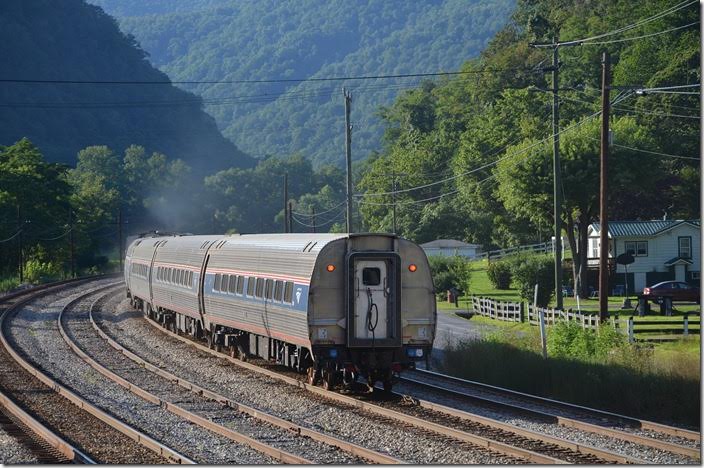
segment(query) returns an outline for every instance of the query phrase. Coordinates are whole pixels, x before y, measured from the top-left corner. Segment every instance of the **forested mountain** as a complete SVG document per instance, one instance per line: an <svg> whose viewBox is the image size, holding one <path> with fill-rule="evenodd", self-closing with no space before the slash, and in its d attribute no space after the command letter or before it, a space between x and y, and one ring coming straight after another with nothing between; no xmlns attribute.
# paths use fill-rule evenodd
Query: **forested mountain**
<svg viewBox="0 0 704 468"><path fill-rule="evenodd" d="M27 136L50 161L75 164L77 152L88 145L105 144L120 151L132 144L141 144L149 151L158 151L187 162L197 175L235 166L252 166L252 160L221 135L212 117L204 112L199 97L170 85L128 85L33 83L1 82L0 87L0 145L9 145ZM5 0L0 3L0 39L3 61L0 80L169 81L167 75L152 66L134 40L120 31L114 19L95 6L86 4L81 0Z"/></svg>
<svg viewBox="0 0 704 468"><path fill-rule="evenodd" d="M387 74L407 74L456 70L463 62L479 53L509 16L514 0L444 0L422 1L390 0L208 0L174 1L90 0L117 16L122 30L134 35L144 49L149 52L151 61L175 81L217 81L338 77ZM341 89L344 85L352 90L353 159L362 159L379 148L383 127L376 114L380 106L390 104L401 89L419 85L419 78L389 80L265 83L252 84L234 83L178 85L205 98L207 111L215 117L224 135L255 157L272 154L287 156L298 152L318 165L325 163L344 164L344 109Z"/></svg>

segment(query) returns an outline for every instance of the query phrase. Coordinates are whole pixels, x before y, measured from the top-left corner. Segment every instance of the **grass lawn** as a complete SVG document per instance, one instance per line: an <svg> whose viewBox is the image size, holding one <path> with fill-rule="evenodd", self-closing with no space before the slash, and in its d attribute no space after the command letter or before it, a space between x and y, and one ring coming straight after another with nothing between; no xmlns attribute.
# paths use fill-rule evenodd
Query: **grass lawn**
<svg viewBox="0 0 704 468"><path fill-rule="evenodd" d="M468 295L460 297L460 308L467 308L470 295L484 296L499 300L514 302L523 302L517 289L499 290L494 288L487 276L487 260L470 262L470 284ZM625 297L615 296L608 298L610 314L617 314L623 318L635 314L635 307L637 303L637 297L631 296L632 307L628 309L621 309ZM682 315L686 313L700 313L701 308L698 304L684 303L674 304L674 315ZM580 309L585 312L597 312L599 308L599 298L580 299ZM659 305L651 303L651 315L647 316L647 320L660 319L666 320L669 318L659 316ZM577 300L573 297L563 297L563 306L577 311ZM454 308L454 304L438 303L439 308ZM555 307L554 298L550 306Z"/></svg>

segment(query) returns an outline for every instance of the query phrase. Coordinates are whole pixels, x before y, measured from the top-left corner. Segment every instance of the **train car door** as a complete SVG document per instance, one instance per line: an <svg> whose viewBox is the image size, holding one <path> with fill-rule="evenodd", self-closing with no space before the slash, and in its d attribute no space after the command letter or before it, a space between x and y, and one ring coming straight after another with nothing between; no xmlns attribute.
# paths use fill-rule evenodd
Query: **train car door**
<svg viewBox="0 0 704 468"><path fill-rule="evenodd" d="M354 347L381 347L400 346L401 341L400 304L400 276L399 272L400 260L395 253L363 252L355 252L348 257L348 345Z"/></svg>
<svg viewBox="0 0 704 468"><path fill-rule="evenodd" d="M388 338L388 331L389 305L387 300L388 292L388 268L386 260L361 260L356 262L355 269L355 308L354 312L355 322L355 338L362 339L379 339Z"/></svg>

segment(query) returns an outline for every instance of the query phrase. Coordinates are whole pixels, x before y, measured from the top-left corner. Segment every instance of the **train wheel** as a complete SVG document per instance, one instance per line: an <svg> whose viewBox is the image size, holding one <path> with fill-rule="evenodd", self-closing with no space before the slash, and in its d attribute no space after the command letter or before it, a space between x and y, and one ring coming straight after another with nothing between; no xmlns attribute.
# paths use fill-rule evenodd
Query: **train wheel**
<svg viewBox="0 0 704 468"><path fill-rule="evenodd" d="M322 380L323 388L326 390L333 390L335 386L335 373L333 372L327 371L323 371Z"/></svg>
<svg viewBox="0 0 704 468"><path fill-rule="evenodd" d="M393 385L391 380L389 379L385 379L383 382L383 387L384 393L391 393L392 391L392 387Z"/></svg>
<svg viewBox="0 0 704 468"><path fill-rule="evenodd" d="M238 355L237 348L234 346L230 346L229 351L229 353L230 357L234 358L238 357Z"/></svg>
<svg viewBox="0 0 704 468"><path fill-rule="evenodd" d="M238 344L236 348L237 350L237 357L238 357L240 361L245 362L247 361L247 353L244 348L243 346Z"/></svg>
<svg viewBox="0 0 704 468"><path fill-rule="evenodd" d="M307 370L307 376L306 383L310 385L316 385L318 380L316 373L315 367L314 366L310 366Z"/></svg>

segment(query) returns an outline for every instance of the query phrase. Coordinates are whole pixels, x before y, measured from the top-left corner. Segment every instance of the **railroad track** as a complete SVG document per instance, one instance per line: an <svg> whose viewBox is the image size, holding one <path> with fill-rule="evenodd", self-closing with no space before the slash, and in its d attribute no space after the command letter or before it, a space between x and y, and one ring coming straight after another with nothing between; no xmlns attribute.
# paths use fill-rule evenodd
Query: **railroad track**
<svg viewBox="0 0 704 468"><path fill-rule="evenodd" d="M194 350L191 341L180 342L172 339L176 334L165 335L157 334L140 313L128 306L125 299L116 306L94 311L94 318L98 325L109 337L132 350L142 358L163 369L168 368L182 380L197 380L202 387L234 399L242 399L257 409L273 410L279 417L299 423L302 428L314 429L377 452L387 453L393 457L413 463L526 463L531 456L534 461L559 461L509 447L509 452L520 455L509 455L493 449L495 443L479 437L455 438L409 424L400 424L397 420L371 413L289 385L281 385L281 379L273 380L260 373L234 367L221 359L224 355Z"/></svg>
<svg viewBox="0 0 704 468"><path fill-rule="evenodd" d="M646 462L634 456L629 456L519 428L467 413L447 410L439 405L421 406L416 399L409 404L409 400L400 395L386 401L366 401L361 397L354 397L326 391L318 387L310 386L298 378L271 369L240 361L216 352L202 345L163 329L152 321L147 322L173 337L192 345L203 351L215 354L237 365L302 388L324 398L348 405L379 417L391 419L405 425L436 433L452 439L470 443L510 456L537 463L633 463L642 464Z"/></svg>
<svg viewBox="0 0 704 468"><path fill-rule="evenodd" d="M23 431L28 439L34 440L39 450L54 458L53 462L70 461L80 463L144 463L187 462L187 459L180 459L172 453L155 444L141 433L109 416L60 384L31 364L11 345L6 335L8 318L25 305L42 297L86 282L88 280L77 280L46 285L0 298L2 305L0 324L0 389L3 393L1 401L4 408L16 422L16 428Z"/></svg>
<svg viewBox="0 0 704 468"><path fill-rule="evenodd" d="M451 414L465 403L485 405L523 415L547 423L588 432L635 444L686 456L696 460L700 459L700 434L692 431L576 405L517 392L510 390L423 370L407 372L399 380L411 394L418 394L417 390L434 395L442 395L444 401L450 401L452 407L445 410ZM433 403L423 402L421 406L432 407Z"/></svg>
<svg viewBox="0 0 704 468"><path fill-rule="evenodd" d="M113 291L95 299L89 308L69 310L65 309L58 319L62 336L77 353L97 371L141 397L214 432L251 447L280 462L301 464L310 463L372 463L397 464L403 461L307 428L206 389L148 362L110 338L95 322L92 314L118 291ZM341 456L340 450L347 455Z"/></svg>

